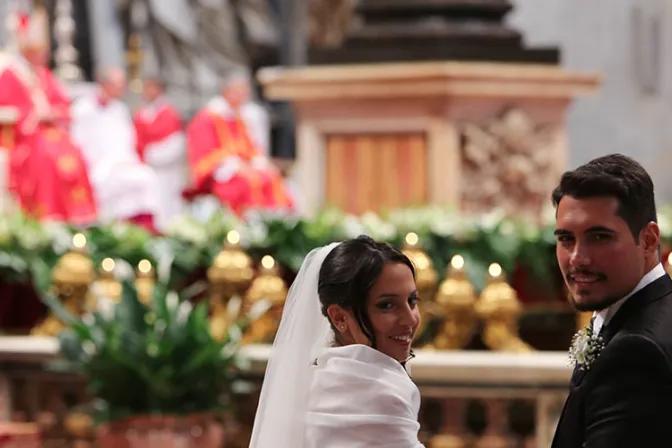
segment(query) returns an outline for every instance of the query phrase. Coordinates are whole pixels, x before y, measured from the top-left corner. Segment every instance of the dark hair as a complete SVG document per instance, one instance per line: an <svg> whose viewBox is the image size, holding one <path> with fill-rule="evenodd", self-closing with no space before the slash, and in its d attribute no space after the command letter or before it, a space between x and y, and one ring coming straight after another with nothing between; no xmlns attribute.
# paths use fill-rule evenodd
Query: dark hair
<svg viewBox="0 0 672 448"><path fill-rule="evenodd" d="M657 217L654 193L654 185L647 171L636 161L626 156L619 154L612 154L592 160L572 171L568 171L564 173L559 184L552 193L552 201L556 209L564 195L579 199L603 196L616 197L619 202L618 214L627 224L637 242L642 229L650 222L657 222Z"/></svg>
<svg viewBox="0 0 672 448"><path fill-rule="evenodd" d="M333 249L326 257L319 272L318 293L323 315L329 319L327 311L330 305L337 305L352 311L361 329L371 342L372 347L376 347L375 333L367 309L367 297L370 290L381 274L386 264L393 263L401 263L407 265L415 278L415 269L409 258L391 244L377 242L367 236L362 235L354 239L344 241ZM335 325L331 321L332 329Z"/></svg>

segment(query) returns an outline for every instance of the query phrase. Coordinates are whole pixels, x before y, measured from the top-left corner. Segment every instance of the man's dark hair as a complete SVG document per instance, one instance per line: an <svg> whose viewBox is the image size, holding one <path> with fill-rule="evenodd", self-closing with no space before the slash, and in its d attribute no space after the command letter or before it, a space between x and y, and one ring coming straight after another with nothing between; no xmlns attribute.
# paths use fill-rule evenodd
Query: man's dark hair
<svg viewBox="0 0 672 448"><path fill-rule="evenodd" d="M619 201L618 215L626 222L634 238L637 242L641 231L649 222L657 222L657 217L653 182L646 170L636 161L626 156L619 154L611 154L593 160L573 170L564 173L559 184L552 193L552 201L556 209L564 195L579 199L603 196L614 197Z"/></svg>

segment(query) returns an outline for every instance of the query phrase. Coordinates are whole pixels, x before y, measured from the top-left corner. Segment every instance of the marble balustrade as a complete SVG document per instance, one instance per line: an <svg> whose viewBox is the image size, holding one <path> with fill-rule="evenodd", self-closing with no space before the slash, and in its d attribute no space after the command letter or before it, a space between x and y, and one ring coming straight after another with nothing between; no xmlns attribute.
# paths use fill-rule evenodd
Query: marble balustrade
<svg viewBox="0 0 672 448"><path fill-rule="evenodd" d="M515 354L478 351L441 351L419 350L411 364L411 373L423 396L421 415L423 441L432 448L548 447L564 400L571 372L565 352L539 352L527 354ZM69 416L79 409L84 409L88 401L83 378L48 368L48 363L58 359L58 342L52 338L28 337L0 337L0 419L5 420L33 421L39 424L47 441L67 443L77 440L79 446L88 446L87 437L77 432ZM241 433L249 432L258 390L270 351L270 346L250 345L242 349L241 356L248 361L244 375L253 387L243 401L248 404L246 413L236 425ZM527 429L521 432L515 422L523 414L530 416Z"/></svg>

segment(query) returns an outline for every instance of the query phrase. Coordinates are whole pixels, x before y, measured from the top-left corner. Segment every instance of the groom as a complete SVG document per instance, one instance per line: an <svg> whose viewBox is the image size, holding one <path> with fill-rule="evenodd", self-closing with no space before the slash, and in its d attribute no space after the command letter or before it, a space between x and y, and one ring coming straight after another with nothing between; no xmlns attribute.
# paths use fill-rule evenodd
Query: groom
<svg viewBox="0 0 672 448"><path fill-rule="evenodd" d="M575 307L581 311L593 311L592 331L604 341L604 348L600 350L598 344L589 344L595 353L576 365L571 381L570 391L558 424L552 448L651 448L672 446L672 281L661 266L659 247L660 239L652 180L643 167L630 158L617 154L599 158L564 174L552 197L556 210L557 258Z"/></svg>

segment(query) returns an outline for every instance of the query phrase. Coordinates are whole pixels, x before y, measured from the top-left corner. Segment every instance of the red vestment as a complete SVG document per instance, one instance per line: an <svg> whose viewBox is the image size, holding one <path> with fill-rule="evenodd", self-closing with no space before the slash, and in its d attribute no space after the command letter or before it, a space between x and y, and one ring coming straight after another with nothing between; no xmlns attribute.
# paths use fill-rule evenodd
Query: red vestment
<svg viewBox="0 0 672 448"><path fill-rule="evenodd" d="M166 104L162 104L154 111L150 111L145 109L141 109L134 115L133 119L136 131L136 146L140 159L145 163L145 151L148 145L160 142L172 135L182 130L182 121L179 113L172 105Z"/></svg>
<svg viewBox="0 0 672 448"><path fill-rule="evenodd" d="M47 68L32 69L17 61L4 67L0 75L0 107L12 107L18 112L18 119L14 125L2 127L3 142L9 150L9 189L26 213L39 219L63 221L75 224L88 224L94 222L97 215L96 206L85 163L79 149L72 143L69 132L69 111L70 101L63 88ZM40 110L52 117L49 121L39 119Z"/></svg>
<svg viewBox="0 0 672 448"><path fill-rule="evenodd" d="M187 183L186 157L185 153L186 147L185 138L181 116L173 106L160 99L142 108L134 115L133 119L136 132L136 149L141 160L153 168L160 185L160 204L157 216L157 225L162 229L167 228L175 217L182 213L184 203L183 198L183 191Z"/></svg>
<svg viewBox="0 0 672 448"><path fill-rule="evenodd" d="M239 117L225 118L205 108L195 116L187 128L188 158L195 190L211 192L238 214L252 208L272 209L279 208L293 208L292 202L279 173L270 166L260 166L257 162L265 157L252 141L245 124ZM235 158L237 166L234 174L224 181L216 179L216 171L225 163Z"/></svg>

